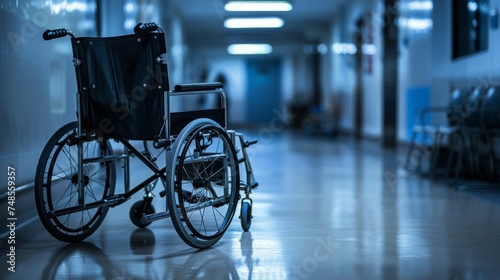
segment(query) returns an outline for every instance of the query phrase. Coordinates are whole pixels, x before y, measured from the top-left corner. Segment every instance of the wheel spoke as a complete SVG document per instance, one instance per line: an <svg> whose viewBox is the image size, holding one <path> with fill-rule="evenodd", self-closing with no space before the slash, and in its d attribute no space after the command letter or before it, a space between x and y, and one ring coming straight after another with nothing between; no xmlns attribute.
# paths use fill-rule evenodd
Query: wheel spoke
<svg viewBox="0 0 500 280"><path fill-rule="evenodd" d="M204 248L216 242L220 239L232 220L237 204L239 185L238 163L232 143L225 131L212 121L208 120L196 120L185 127L172 147L173 154L171 156L173 175L170 180L174 186L172 195L167 196L169 211L174 214L172 219L175 227L179 234L186 243L196 248ZM178 204L178 210L173 208Z"/></svg>
<svg viewBox="0 0 500 280"><path fill-rule="evenodd" d="M82 186L86 203L100 201L103 197L114 193L116 171L114 165L107 163L103 165L90 164L83 166L78 166L78 153L77 144L70 145L69 139L73 139L77 132L77 123L75 122L60 128L51 138L45 147L39 161L35 182L35 193L38 212L44 226L57 239L68 242L74 242L82 240L89 236L99 227L107 212L109 206L104 206L88 209L79 206L79 196L78 192L79 184L78 179L83 180ZM102 156L113 154L108 139L97 141L89 139L82 143L82 155L84 160L98 154ZM79 168L84 176L83 178L78 178ZM53 212L66 213L53 215ZM102 145L108 148L101 150Z"/></svg>

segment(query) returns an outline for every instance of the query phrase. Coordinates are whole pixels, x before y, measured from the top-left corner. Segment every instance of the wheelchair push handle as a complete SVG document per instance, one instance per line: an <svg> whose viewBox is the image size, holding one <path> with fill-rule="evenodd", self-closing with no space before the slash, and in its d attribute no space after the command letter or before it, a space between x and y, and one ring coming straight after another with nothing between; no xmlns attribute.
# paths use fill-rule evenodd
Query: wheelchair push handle
<svg viewBox="0 0 500 280"><path fill-rule="evenodd" d="M48 29L44 32L42 36L45 41L46 39L46 41L58 38L64 37L68 35L69 35L74 38L74 34L70 31L66 29L62 28L63 29L54 29L52 30Z"/></svg>
<svg viewBox="0 0 500 280"><path fill-rule="evenodd" d="M62 29L51 29L53 30L47 29L42 35L43 39L47 41L58 38L64 37L68 35L69 35L73 38L75 38L74 33L64 28L60 28ZM162 30L160 26L153 22L149 23L139 23L135 26L134 31L134 33L138 35L143 34L145 34L153 31L157 31L162 32Z"/></svg>
<svg viewBox="0 0 500 280"><path fill-rule="evenodd" d="M134 28L134 33L138 35L143 34L149 33L150 32L157 31L157 30L161 32L161 30L160 26L153 22L147 23L143 23L139 22Z"/></svg>

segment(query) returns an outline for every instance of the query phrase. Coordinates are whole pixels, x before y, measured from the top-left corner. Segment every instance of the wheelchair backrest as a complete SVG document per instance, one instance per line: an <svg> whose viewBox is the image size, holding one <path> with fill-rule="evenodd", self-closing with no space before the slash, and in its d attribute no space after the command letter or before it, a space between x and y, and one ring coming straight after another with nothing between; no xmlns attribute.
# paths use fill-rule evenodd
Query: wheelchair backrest
<svg viewBox="0 0 500 280"><path fill-rule="evenodd" d="M107 138L118 138L134 140L150 140L159 135L165 122L164 118L165 114L165 91L169 91L168 75L167 71L165 38L163 33L146 33L148 34L100 38L73 38L72 42L79 94L79 116L82 126L82 130L100 133Z"/></svg>

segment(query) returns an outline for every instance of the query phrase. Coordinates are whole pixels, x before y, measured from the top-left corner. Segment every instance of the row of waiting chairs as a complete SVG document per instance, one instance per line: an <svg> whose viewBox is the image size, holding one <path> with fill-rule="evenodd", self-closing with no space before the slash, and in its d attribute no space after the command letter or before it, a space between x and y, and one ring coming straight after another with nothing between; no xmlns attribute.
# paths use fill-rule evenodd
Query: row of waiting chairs
<svg viewBox="0 0 500 280"><path fill-rule="evenodd" d="M431 176L458 177L465 174L483 180L496 181L498 176L497 171L497 160L495 142L496 138L500 137L500 86L479 86L471 88L457 88L452 91L451 97L448 105L443 107L431 107L420 110L417 114L418 119L416 125L414 125L412 138L405 164L405 169L414 171L420 169L425 158L429 165L427 174ZM440 125L428 125L429 116L439 113L446 122ZM443 159L442 155L446 155L444 168L438 168L439 164Z"/></svg>

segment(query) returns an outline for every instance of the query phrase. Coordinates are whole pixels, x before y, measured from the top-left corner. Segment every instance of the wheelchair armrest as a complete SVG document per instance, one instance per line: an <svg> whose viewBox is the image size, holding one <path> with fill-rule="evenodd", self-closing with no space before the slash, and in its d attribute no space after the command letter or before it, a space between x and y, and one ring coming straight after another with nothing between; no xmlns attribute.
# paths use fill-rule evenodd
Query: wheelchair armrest
<svg viewBox="0 0 500 280"><path fill-rule="evenodd" d="M175 85L174 90L174 91L178 92L193 91L201 91L214 90L218 89L223 88L223 87L222 83L218 82L213 82L211 83L199 83L181 84Z"/></svg>

